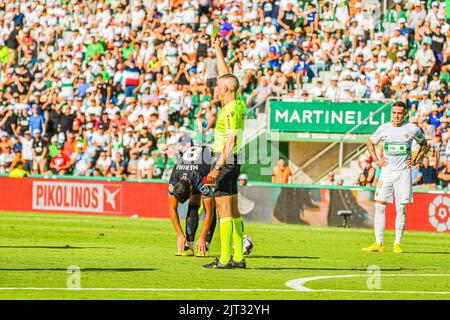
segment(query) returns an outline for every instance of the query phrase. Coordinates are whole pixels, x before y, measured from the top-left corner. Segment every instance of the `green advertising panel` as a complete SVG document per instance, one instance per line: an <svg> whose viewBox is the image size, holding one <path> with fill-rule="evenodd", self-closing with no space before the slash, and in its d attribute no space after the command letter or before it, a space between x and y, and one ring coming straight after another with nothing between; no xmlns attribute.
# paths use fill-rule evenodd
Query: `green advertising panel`
<svg viewBox="0 0 450 320"><path fill-rule="evenodd" d="M365 102L339 102L339 103L327 101L304 102L292 101L278 101L272 100L270 103L270 131L293 132L338 133L345 133L350 132L354 134L371 134L383 123L390 121L390 106L383 103Z"/></svg>

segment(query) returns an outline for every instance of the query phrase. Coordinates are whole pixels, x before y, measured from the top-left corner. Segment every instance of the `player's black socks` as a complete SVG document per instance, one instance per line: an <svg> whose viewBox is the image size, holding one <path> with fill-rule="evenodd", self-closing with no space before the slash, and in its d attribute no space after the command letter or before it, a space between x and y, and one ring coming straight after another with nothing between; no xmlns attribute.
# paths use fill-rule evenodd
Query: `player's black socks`
<svg viewBox="0 0 450 320"><path fill-rule="evenodd" d="M210 227L206 236L206 243L211 243L214 232L215 230L217 217L216 219L216 215L215 208L214 207L213 214Z"/></svg>
<svg viewBox="0 0 450 320"><path fill-rule="evenodd" d="M194 241L196 233L198 226L199 218L198 211L200 207L200 205L189 202L187 215L186 220L186 239L188 243Z"/></svg>

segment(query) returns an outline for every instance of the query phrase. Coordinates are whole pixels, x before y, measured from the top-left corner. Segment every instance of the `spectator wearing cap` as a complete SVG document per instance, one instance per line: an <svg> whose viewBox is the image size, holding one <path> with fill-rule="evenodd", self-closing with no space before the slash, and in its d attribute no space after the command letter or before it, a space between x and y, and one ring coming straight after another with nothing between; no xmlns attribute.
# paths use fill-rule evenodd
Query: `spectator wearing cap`
<svg viewBox="0 0 450 320"><path fill-rule="evenodd" d="M139 153L141 153L146 150L151 151L156 149L157 148L156 143L157 145L156 140L154 136L148 130L148 128L145 124L140 131L140 135L136 142L136 148Z"/></svg>
<svg viewBox="0 0 450 320"><path fill-rule="evenodd" d="M246 173L242 173L238 176L238 180L239 186L246 186L248 182L248 175Z"/></svg>
<svg viewBox="0 0 450 320"><path fill-rule="evenodd" d="M145 149L142 151L142 155L138 162L138 178L142 179L144 178L148 179L152 179L153 178L154 168L154 163L153 158L149 157L149 149Z"/></svg>
<svg viewBox="0 0 450 320"><path fill-rule="evenodd" d="M428 90L423 90L421 94L422 95L422 99L418 103L416 116L421 117L428 117L429 115L432 111L433 101L429 98L429 94Z"/></svg>
<svg viewBox="0 0 450 320"><path fill-rule="evenodd" d="M134 59L131 59L130 61L125 64L124 74L123 76L125 80L125 96L128 97L137 97L137 93L136 88L137 90L139 86L141 81L141 72L140 68L135 65L135 63Z"/></svg>
<svg viewBox="0 0 450 320"><path fill-rule="evenodd" d="M431 44L430 48L431 48L435 56L437 64L440 65L444 62L443 59L443 54L444 44L446 41L446 37L445 30L442 29L441 21L439 21L439 23L434 26L432 24L430 28L431 34L430 33L431 40Z"/></svg>
<svg viewBox="0 0 450 320"><path fill-rule="evenodd" d="M423 74L427 76L430 74L435 64L436 59L433 50L431 49L431 45L432 41L430 37L426 36L423 40L422 47L417 51L415 59L418 67L418 70Z"/></svg>
<svg viewBox="0 0 450 320"><path fill-rule="evenodd" d="M76 176L90 176L93 172L94 167L95 163L95 155L96 153L94 148L84 150L83 143L80 141L77 142L76 150L71 156L71 166L73 169L72 174Z"/></svg>
<svg viewBox="0 0 450 320"><path fill-rule="evenodd" d="M23 158L25 161L24 170L28 172L32 172L33 158L33 138L32 140L30 131L26 131L23 137L19 135L18 134L16 138L18 142L19 140L22 150L22 154Z"/></svg>
<svg viewBox="0 0 450 320"><path fill-rule="evenodd" d="M427 14L425 10L421 7L420 1L416 1L414 4L414 9L408 12L407 16L408 26L409 30L410 28L410 34L414 34L416 30L422 26L425 22Z"/></svg>
<svg viewBox="0 0 450 320"><path fill-rule="evenodd" d="M428 13L425 20L427 22L432 26L430 27L434 27L439 24L439 2L437 1L433 1L431 4L431 9Z"/></svg>
<svg viewBox="0 0 450 320"><path fill-rule="evenodd" d="M95 132L93 132L92 136L92 140L90 141L90 145L94 146L99 150L106 150L111 139L109 135L105 132L107 128L100 124Z"/></svg>
<svg viewBox="0 0 450 320"><path fill-rule="evenodd" d="M116 132L112 134L112 138L111 141L108 146L108 149L111 155L111 158L114 159L116 158L116 153L122 153L123 155L124 151L123 140L119 132Z"/></svg>
<svg viewBox="0 0 450 320"><path fill-rule="evenodd" d="M110 121L108 113L106 110L102 112L100 122L100 126L101 124L103 128L110 128L111 120Z"/></svg>
<svg viewBox="0 0 450 320"><path fill-rule="evenodd" d="M333 75L331 79L331 86L330 86L326 89L325 96L328 99L334 101L338 100L340 95L340 89L338 86L338 82L339 80L337 75Z"/></svg>

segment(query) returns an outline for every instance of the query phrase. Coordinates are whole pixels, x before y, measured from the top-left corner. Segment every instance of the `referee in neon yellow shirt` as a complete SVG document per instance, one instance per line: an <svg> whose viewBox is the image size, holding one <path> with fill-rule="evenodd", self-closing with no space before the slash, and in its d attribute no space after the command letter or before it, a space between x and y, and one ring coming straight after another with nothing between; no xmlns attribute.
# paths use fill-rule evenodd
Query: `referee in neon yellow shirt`
<svg viewBox="0 0 450 320"><path fill-rule="evenodd" d="M240 161L239 157L242 141L246 111L246 105L238 95L239 84L238 80L230 71L225 61L221 47L223 39L219 36L214 39L212 44L215 50L218 64L218 73L217 84L215 88L215 94L221 102L222 107L218 113L216 122L214 142L212 147L214 154L214 162L211 171L208 175L208 180L215 184L213 195L218 211L220 222L221 255L211 263L203 266L207 268L229 269L234 268L245 268L246 264L243 255L243 247L244 225L243 220L238 211L238 192L237 183L240 172ZM234 252L231 251L234 242Z"/></svg>

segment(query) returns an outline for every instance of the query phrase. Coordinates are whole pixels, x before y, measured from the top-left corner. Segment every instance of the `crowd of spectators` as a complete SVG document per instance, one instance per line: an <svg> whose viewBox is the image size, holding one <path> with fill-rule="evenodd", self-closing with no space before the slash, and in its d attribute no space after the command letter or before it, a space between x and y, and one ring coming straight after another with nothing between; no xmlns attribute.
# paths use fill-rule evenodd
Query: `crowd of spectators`
<svg viewBox="0 0 450 320"><path fill-rule="evenodd" d="M446 157L450 155L446 120L450 113L450 97L448 87L450 76L449 26L446 16L445 1L394 1L394 6L383 13L382 2L353 0L313 1L283 0L197 0L189 1L167 0L103 0L98 1L76 0L2 0L0 6L0 171L5 174L18 165L30 173L150 178L166 178L174 164L177 152L193 143L209 143L212 138L219 104L214 95L217 72L216 59L209 43L214 27L220 26L219 34L226 39L224 50L228 63L241 84L241 93L249 107L261 105L268 97L274 95L307 99L322 98L337 100L368 99L372 100L399 99L406 101L411 108L411 121L416 121L437 148L438 160L436 170L446 164Z"/></svg>

